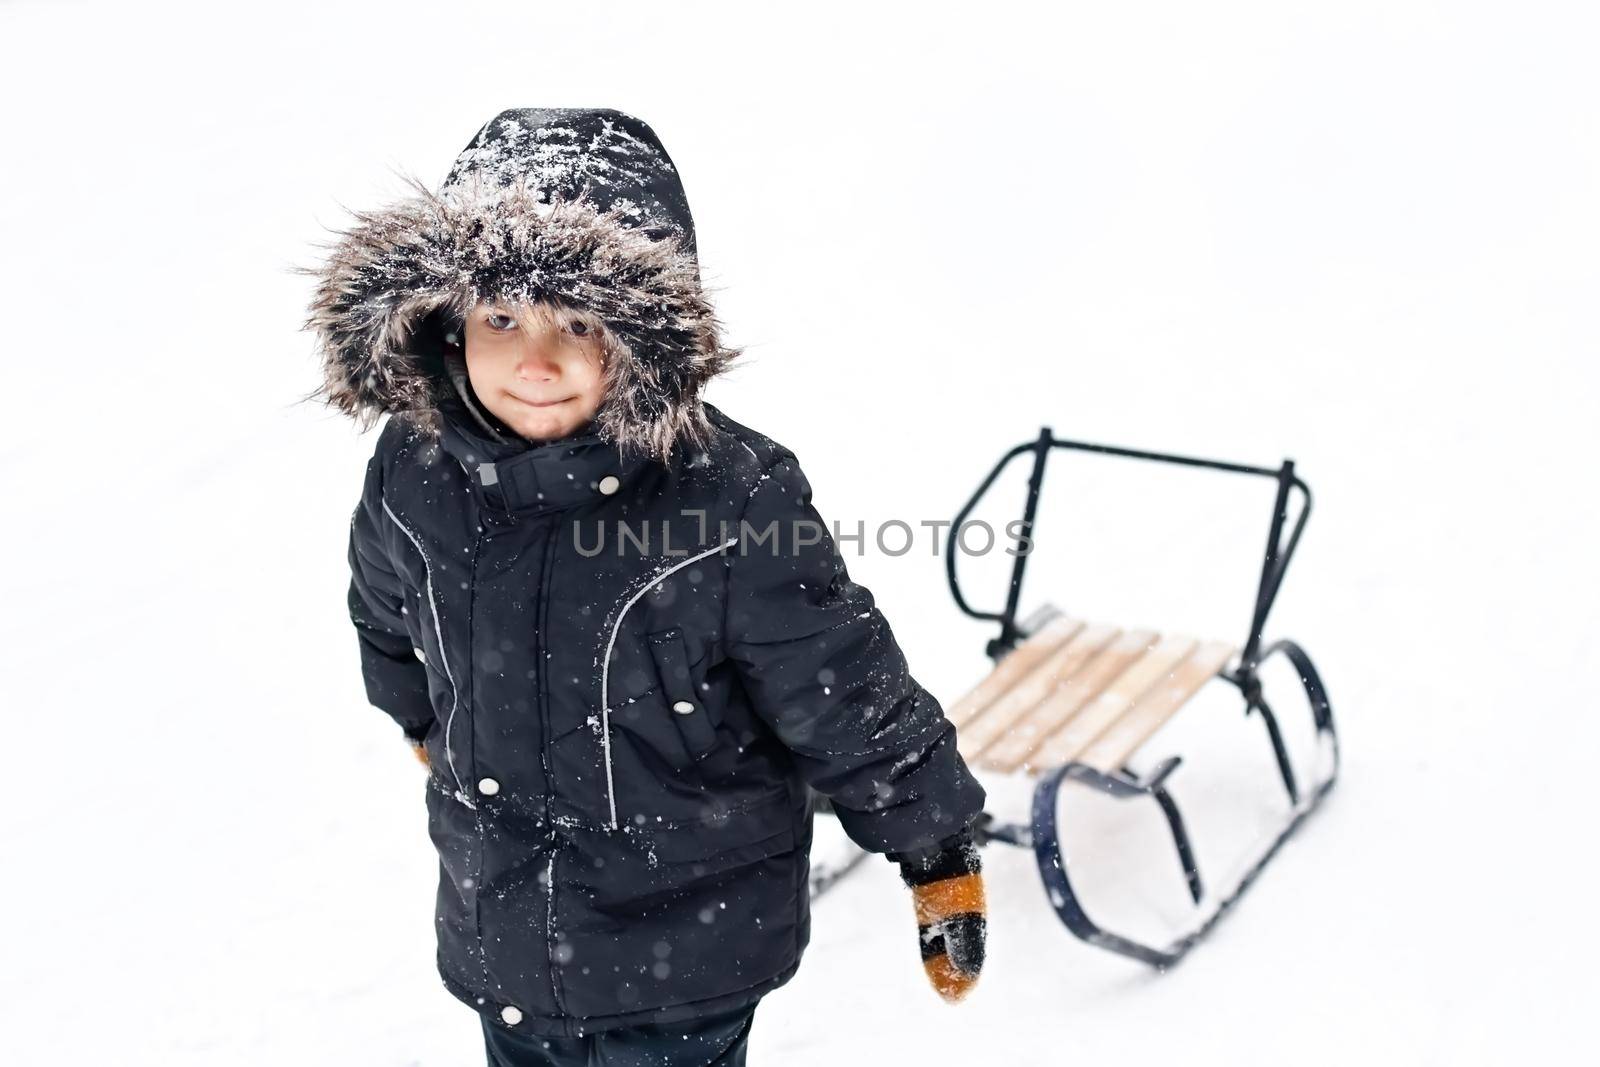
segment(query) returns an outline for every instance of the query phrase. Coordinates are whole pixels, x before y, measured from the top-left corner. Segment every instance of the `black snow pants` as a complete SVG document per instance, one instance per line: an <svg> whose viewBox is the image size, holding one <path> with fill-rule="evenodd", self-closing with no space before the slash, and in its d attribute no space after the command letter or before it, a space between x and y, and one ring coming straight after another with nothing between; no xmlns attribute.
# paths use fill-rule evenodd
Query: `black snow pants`
<svg viewBox="0 0 1600 1067"><path fill-rule="evenodd" d="M643 1025L605 1030L581 1037L545 1037L515 1032L482 1017L489 1067L745 1067L749 1036L756 1004L730 1013L663 1025Z"/></svg>

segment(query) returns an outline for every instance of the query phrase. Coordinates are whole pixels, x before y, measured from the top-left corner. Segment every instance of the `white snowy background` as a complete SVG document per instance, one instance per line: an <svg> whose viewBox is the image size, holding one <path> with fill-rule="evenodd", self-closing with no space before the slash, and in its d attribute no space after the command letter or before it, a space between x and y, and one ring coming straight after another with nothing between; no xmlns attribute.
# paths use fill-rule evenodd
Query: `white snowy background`
<svg viewBox="0 0 1600 1067"><path fill-rule="evenodd" d="M708 399L797 450L830 520L948 519L1001 451L1037 432L1268 465L1292 456L1317 497L1268 634L1296 636L1319 662L1344 736L1345 772L1330 801L1192 958L1165 975L1078 943L1053 917L1027 852L990 849L990 964L967 1003L946 1007L924 982L906 892L876 859L817 906L806 963L757 1013L751 1063L1506 1063L1594 1057L1596 660L1596 285L1600 280L1600 95L1593 5L1401 0L1027 5L343 4L0 4L0 226L7 411L0 450L6 804L0 805L0 1030L4 1063L453 1065L482 1062L476 1019L436 983L431 920L436 868L425 830L422 775L390 722L364 702L345 604L347 524L373 437L298 399L318 379L299 275L347 212L402 196L401 169L435 182L483 121L507 106L614 106L650 121L683 171L720 312L749 357ZM1057 453L1023 608L1051 599L1087 617L1242 638L1271 503L1269 482ZM1145 754L1190 753L1175 780L1212 878L1283 810L1261 731L1217 685ZM1150 812L1075 793L1064 808L1088 906L1151 940L1180 928L1187 914L1173 859ZM850 554L851 574L875 591L922 682L948 703L984 672L988 628L955 610L926 537L908 555ZM1268 690L1303 743L1304 705L1282 671ZM1026 783L991 782L995 810L1020 816ZM973 600L997 602L999 571L972 566ZM994 522L1020 502L1020 475L996 489Z"/></svg>

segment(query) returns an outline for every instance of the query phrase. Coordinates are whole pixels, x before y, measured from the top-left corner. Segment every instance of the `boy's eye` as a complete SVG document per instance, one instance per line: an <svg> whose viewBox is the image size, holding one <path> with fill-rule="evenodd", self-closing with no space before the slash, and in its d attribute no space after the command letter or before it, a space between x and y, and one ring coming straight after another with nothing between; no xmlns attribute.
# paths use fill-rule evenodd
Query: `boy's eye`
<svg viewBox="0 0 1600 1067"><path fill-rule="evenodd" d="M485 317L485 321L491 329L502 332L510 329L516 325L515 319L511 316L500 313L491 313Z"/></svg>
<svg viewBox="0 0 1600 1067"><path fill-rule="evenodd" d="M587 336L590 332L588 324L580 320L575 319L568 322L568 327L571 332L577 336L582 337Z"/></svg>

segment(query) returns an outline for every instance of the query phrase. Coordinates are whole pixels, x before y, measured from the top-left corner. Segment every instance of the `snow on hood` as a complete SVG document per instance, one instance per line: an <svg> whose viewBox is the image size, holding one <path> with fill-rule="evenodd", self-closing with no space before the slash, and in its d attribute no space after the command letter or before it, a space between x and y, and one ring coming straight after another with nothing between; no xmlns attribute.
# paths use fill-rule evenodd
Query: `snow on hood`
<svg viewBox="0 0 1600 1067"><path fill-rule="evenodd" d="M416 195L376 211L354 211L355 225L339 233L322 265L299 270L317 279L305 329L315 331L325 380L313 394L368 428L386 411L438 439L443 396L451 389L438 354L421 341L420 322L435 311L464 316L479 300L551 299L590 310L604 320L617 343L606 369L608 391L595 420L602 436L625 450L664 459L677 443L704 443L711 430L699 396L705 384L741 354L721 343L721 329L700 278L692 216L676 169L654 132L641 120L613 109L511 109L489 120L459 155L437 194L405 175Z"/></svg>

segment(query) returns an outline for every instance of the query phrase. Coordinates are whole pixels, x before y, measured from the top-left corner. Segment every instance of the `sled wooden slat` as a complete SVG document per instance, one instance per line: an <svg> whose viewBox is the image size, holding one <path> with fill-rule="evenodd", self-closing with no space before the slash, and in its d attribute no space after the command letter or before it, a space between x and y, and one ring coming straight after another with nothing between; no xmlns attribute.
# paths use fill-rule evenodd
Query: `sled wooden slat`
<svg viewBox="0 0 1600 1067"><path fill-rule="evenodd" d="M1076 759L1081 752L1194 650L1197 643L1192 637L1167 636L1161 638L1117 675L1111 684L1067 723L1043 742L1028 759L1029 768L1053 767Z"/></svg>
<svg viewBox="0 0 1600 1067"><path fill-rule="evenodd" d="M992 672L954 704L950 715L957 726L959 751L971 765L1005 774L1021 769L1032 775L1074 761L1108 773L1116 770L1228 663L1237 650L1236 645L1144 629L1124 631L1110 625L1057 616L1000 661Z"/></svg>
<svg viewBox="0 0 1600 1067"><path fill-rule="evenodd" d="M1075 674L1060 686L1028 716L986 750L979 764L1006 773L1037 762L1031 758L1038 747L1070 725L1126 670L1140 659L1158 639L1158 634L1148 630L1136 630L1119 634L1086 660Z"/></svg>
<svg viewBox="0 0 1600 1067"><path fill-rule="evenodd" d="M1108 773L1116 770L1214 675L1225 666L1236 650L1234 645L1224 642L1207 641L1201 644L1166 677L1116 720L1076 757L1078 761Z"/></svg>
<svg viewBox="0 0 1600 1067"><path fill-rule="evenodd" d="M958 732L958 743L963 756L968 760L981 759L983 750L998 740L1012 735L1026 719L1034 733L1047 733L1053 723L1059 723L1059 717L1047 721L1036 714L1061 687L1071 685L1073 679L1088 661L1119 634L1116 628L1104 624L1080 625L1076 632L1014 685L1002 694ZM1066 706L1058 701L1052 706L1065 712Z"/></svg>
<svg viewBox="0 0 1600 1067"><path fill-rule="evenodd" d="M1045 659L1083 626L1083 622L1059 615L1033 635L1021 642L996 665L994 669L971 690L946 710L946 716L959 730L989 706L1000 696Z"/></svg>

